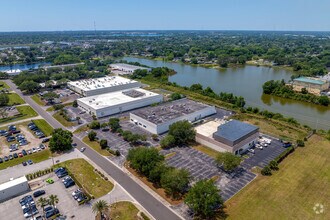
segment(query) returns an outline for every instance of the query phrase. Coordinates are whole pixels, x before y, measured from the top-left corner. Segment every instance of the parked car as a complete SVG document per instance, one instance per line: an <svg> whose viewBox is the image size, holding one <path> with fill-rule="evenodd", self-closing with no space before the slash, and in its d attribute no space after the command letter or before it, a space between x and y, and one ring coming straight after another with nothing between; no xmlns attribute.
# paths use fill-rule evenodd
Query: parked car
<svg viewBox="0 0 330 220"><path fill-rule="evenodd" d="M27 208L29 208L35 206L35 203L33 199L31 200L32 199L28 199L26 203L21 206L22 210L23 210Z"/></svg>
<svg viewBox="0 0 330 220"><path fill-rule="evenodd" d="M72 196L74 196L82 192L82 190L80 189L75 190L73 193L72 191Z"/></svg>
<svg viewBox="0 0 330 220"><path fill-rule="evenodd" d="M8 136L7 138L7 142L10 142L15 141L15 137L11 136Z"/></svg>
<svg viewBox="0 0 330 220"><path fill-rule="evenodd" d="M46 192L43 190L39 190L37 192L36 190L33 194L33 197L37 198L38 197L45 194Z"/></svg>
<svg viewBox="0 0 330 220"><path fill-rule="evenodd" d="M17 134L21 132L22 131L17 130L13 130L9 132L12 134Z"/></svg>
<svg viewBox="0 0 330 220"><path fill-rule="evenodd" d="M3 159L1 157L0 159L0 163L3 163Z"/></svg>
<svg viewBox="0 0 330 220"><path fill-rule="evenodd" d="M55 175L56 174L60 172L62 172L66 170L64 167L60 167L54 170Z"/></svg>
<svg viewBox="0 0 330 220"><path fill-rule="evenodd" d="M0 136L4 136L5 132L6 133L8 132L5 130L0 130Z"/></svg>
<svg viewBox="0 0 330 220"><path fill-rule="evenodd" d="M66 177L62 179L62 181L63 183L69 180L69 179L73 179L69 176L66 176Z"/></svg>
<svg viewBox="0 0 330 220"><path fill-rule="evenodd" d="M23 146L28 144L29 143L25 140L19 143L21 144L18 145Z"/></svg>
<svg viewBox="0 0 330 220"><path fill-rule="evenodd" d="M9 160L12 160L13 158L13 156L11 155L9 155Z"/></svg>
<svg viewBox="0 0 330 220"><path fill-rule="evenodd" d="M32 151L30 150L27 151L28 154L32 154Z"/></svg>
<svg viewBox="0 0 330 220"><path fill-rule="evenodd" d="M57 174L58 178L62 178L68 175L68 173L66 170L65 172L61 172Z"/></svg>
<svg viewBox="0 0 330 220"><path fill-rule="evenodd" d="M263 150L263 147L261 145L257 144L256 145L255 147L261 150Z"/></svg>
<svg viewBox="0 0 330 220"><path fill-rule="evenodd" d="M47 183L52 184L54 183L54 180L50 178L49 177L46 181Z"/></svg>
<svg viewBox="0 0 330 220"><path fill-rule="evenodd" d="M14 158L18 158L18 154L16 153L14 153L13 156Z"/></svg>
<svg viewBox="0 0 330 220"><path fill-rule="evenodd" d="M41 148L39 147L36 148L37 151L41 151Z"/></svg>
<svg viewBox="0 0 330 220"><path fill-rule="evenodd" d="M22 153L25 157L27 154L27 153L23 148Z"/></svg>
<svg viewBox="0 0 330 220"><path fill-rule="evenodd" d="M67 182L64 184L65 188L68 188L75 185L75 183L71 178L71 180Z"/></svg>
<svg viewBox="0 0 330 220"><path fill-rule="evenodd" d="M51 210L47 211L45 215L46 219L47 219L53 216L58 214L59 212L59 210L55 208L54 208Z"/></svg>
<svg viewBox="0 0 330 220"><path fill-rule="evenodd" d="M22 164L23 166L27 166L27 162L25 161L23 161Z"/></svg>
<svg viewBox="0 0 330 220"><path fill-rule="evenodd" d="M33 201L33 199L31 195L27 195L25 196L19 200L20 205L22 206L26 204L27 202L32 201Z"/></svg>
<svg viewBox="0 0 330 220"><path fill-rule="evenodd" d="M24 217L27 218L32 217L30 216L35 215L39 213L38 208L37 210L36 206L33 206L29 211L24 214Z"/></svg>
<svg viewBox="0 0 330 220"><path fill-rule="evenodd" d="M77 198L77 200L76 198L77 202L81 202L85 200L87 200L87 196L83 193L80 193Z"/></svg>
<svg viewBox="0 0 330 220"><path fill-rule="evenodd" d="M44 138L42 141L42 143L45 143L49 141L51 139L47 138Z"/></svg>
<svg viewBox="0 0 330 220"><path fill-rule="evenodd" d="M37 151L37 149L36 148L32 148L32 153L36 153Z"/></svg>
<svg viewBox="0 0 330 220"><path fill-rule="evenodd" d="M82 152L84 152L86 148L84 147L83 147L79 150Z"/></svg>
<svg viewBox="0 0 330 220"><path fill-rule="evenodd" d="M41 143L39 146L41 149L45 149L47 147L45 145Z"/></svg>
<svg viewBox="0 0 330 220"><path fill-rule="evenodd" d="M255 153L254 149L248 149L249 152L254 154Z"/></svg>
<svg viewBox="0 0 330 220"><path fill-rule="evenodd" d="M32 160L28 160L27 162L30 166L31 164L32 166L33 162Z"/></svg>
<svg viewBox="0 0 330 220"><path fill-rule="evenodd" d="M4 156L4 160L5 162L8 161L8 157L6 156Z"/></svg>

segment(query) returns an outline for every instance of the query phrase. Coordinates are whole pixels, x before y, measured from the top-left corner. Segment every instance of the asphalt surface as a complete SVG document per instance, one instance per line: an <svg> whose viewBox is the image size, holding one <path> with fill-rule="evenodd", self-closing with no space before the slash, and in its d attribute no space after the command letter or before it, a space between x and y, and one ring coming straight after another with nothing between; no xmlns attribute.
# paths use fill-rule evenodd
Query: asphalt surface
<svg viewBox="0 0 330 220"><path fill-rule="evenodd" d="M163 220L169 220L182 219L170 209L155 198L148 192L138 184L119 168L93 150L74 135L72 140L80 147L86 147L84 154L91 160L100 167L106 172L120 185L138 202L156 219ZM28 104L54 128L58 128L67 129L55 119L49 113L44 110L37 104L28 96L23 95L21 91L17 89L16 85L11 82L10 80L6 80L6 82L11 88L14 91L22 97L25 101Z"/></svg>

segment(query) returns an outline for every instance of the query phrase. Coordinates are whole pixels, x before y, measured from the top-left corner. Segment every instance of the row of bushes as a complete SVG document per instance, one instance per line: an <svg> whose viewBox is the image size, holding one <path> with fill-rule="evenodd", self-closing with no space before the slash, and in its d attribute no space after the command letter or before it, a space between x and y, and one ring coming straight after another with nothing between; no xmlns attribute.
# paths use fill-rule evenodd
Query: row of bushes
<svg viewBox="0 0 330 220"><path fill-rule="evenodd" d="M102 172L95 168L94 171L100 175L104 180L108 181L109 180L108 177L105 176Z"/></svg>
<svg viewBox="0 0 330 220"><path fill-rule="evenodd" d="M269 162L269 164L262 169L261 172L262 175L268 176L272 175L272 171L280 170L279 169L278 164L282 161L295 150L293 146L290 146L283 152L273 160Z"/></svg>
<svg viewBox="0 0 330 220"><path fill-rule="evenodd" d="M40 170L39 171L29 174L26 175L27 180L29 180L29 181L39 177L43 176L52 172L53 172L53 168L46 168L48 169Z"/></svg>

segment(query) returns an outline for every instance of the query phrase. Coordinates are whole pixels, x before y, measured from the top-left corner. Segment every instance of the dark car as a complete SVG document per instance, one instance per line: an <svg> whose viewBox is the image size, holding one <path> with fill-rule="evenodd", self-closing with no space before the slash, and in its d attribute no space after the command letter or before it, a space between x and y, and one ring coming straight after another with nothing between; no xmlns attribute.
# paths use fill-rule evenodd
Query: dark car
<svg viewBox="0 0 330 220"><path fill-rule="evenodd" d="M15 141L15 137L11 136L8 136L7 138L7 142L10 142Z"/></svg>
<svg viewBox="0 0 330 220"><path fill-rule="evenodd" d="M7 156L5 156L4 159L5 162L9 160Z"/></svg>
<svg viewBox="0 0 330 220"><path fill-rule="evenodd" d="M22 153L25 157L27 154L27 153L23 148Z"/></svg>
<svg viewBox="0 0 330 220"><path fill-rule="evenodd" d="M19 202L22 206L26 204L27 202L32 201L33 201L33 199L31 195L26 195L28 196L25 196L19 200Z"/></svg>
<svg viewBox="0 0 330 220"><path fill-rule="evenodd" d="M12 160L13 158L13 156L11 155L9 155L9 160Z"/></svg>
<svg viewBox="0 0 330 220"><path fill-rule="evenodd" d="M14 153L13 156L14 158L18 158L18 154L16 153Z"/></svg>
<svg viewBox="0 0 330 220"><path fill-rule="evenodd" d="M45 143L49 141L51 139L47 138L44 138L42 141L42 143Z"/></svg>
<svg viewBox="0 0 330 220"><path fill-rule="evenodd" d="M35 198L45 194L45 191L43 190L39 190L37 192L36 190L33 194L33 198L34 196Z"/></svg>
<svg viewBox="0 0 330 220"><path fill-rule="evenodd" d="M55 174L66 171L67 170L63 167L60 167L54 170L54 172Z"/></svg>
<svg viewBox="0 0 330 220"><path fill-rule="evenodd" d="M65 188L68 188L75 185L75 183L72 179L70 180L64 184Z"/></svg>
<svg viewBox="0 0 330 220"><path fill-rule="evenodd" d="M76 198L77 202L81 202L85 200L87 200L87 196L83 193L80 193L77 198L77 200Z"/></svg>
<svg viewBox="0 0 330 220"><path fill-rule="evenodd" d="M1 157L0 159L0 163L3 163L3 159Z"/></svg>
<svg viewBox="0 0 330 220"><path fill-rule="evenodd" d="M11 133L13 134L17 134L21 132L22 131L16 130L12 130Z"/></svg>
<svg viewBox="0 0 330 220"><path fill-rule="evenodd" d="M31 164L32 166L33 162L32 160L28 160L27 162L30 166Z"/></svg>
<svg viewBox="0 0 330 220"><path fill-rule="evenodd" d="M53 216L58 214L59 212L59 210L55 208L52 209L46 212L45 216L47 219Z"/></svg>
<svg viewBox="0 0 330 220"><path fill-rule="evenodd" d="M64 172L62 172L57 174L58 178L60 178L64 177L68 175L68 172L66 171Z"/></svg>
<svg viewBox="0 0 330 220"><path fill-rule="evenodd" d="M22 164L23 166L27 166L27 162L23 161Z"/></svg>
<svg viewBox="0 0 330 220"><path fill-rule="evenodd" d="M45 213L53 209L53 207L51 206L46 206L44 209L44 211Z"/></svg>
<svg viewBox="0 0 330 220"><path fill-rule="evenodd" d="M38 146L42 149L45 149L47 147L43 144L41 144Z"/></svg>

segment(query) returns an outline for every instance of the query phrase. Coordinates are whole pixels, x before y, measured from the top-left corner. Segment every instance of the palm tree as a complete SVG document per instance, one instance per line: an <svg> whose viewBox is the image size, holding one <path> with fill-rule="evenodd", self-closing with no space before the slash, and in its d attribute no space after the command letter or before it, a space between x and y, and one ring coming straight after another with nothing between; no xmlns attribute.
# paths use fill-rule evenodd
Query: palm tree
<svg viewBox="0 0 330 220"><path fill-rule="evenodd" d="M59 201L58 197L56 196L58 195L53 195L53 194L49 196L48 201L49 204L56 208L55 203L56 205Z"/></svg>
<svg viewBox="0 0 330 220"><path fill-rule="evenodd" d="M95 202L92 207L93 214L94 213L96 213L96 215L100 214L102 220L103 216L103 213L109 210L109 206L107 202L104 200L100 200L96 202Z"/></svg>
<svg viewBox="0 0 330 220"><path fill-rule="evenodd" d="M40 197L37 202L38 205L42 208L43 212L44 215L44 207L48 205L49 203L49 202L46 198Z"/></svg>

